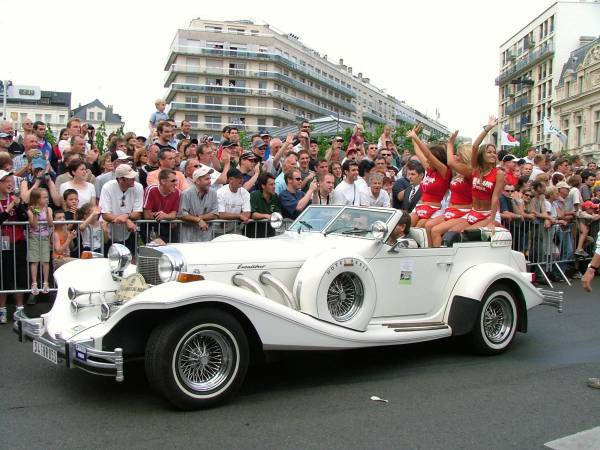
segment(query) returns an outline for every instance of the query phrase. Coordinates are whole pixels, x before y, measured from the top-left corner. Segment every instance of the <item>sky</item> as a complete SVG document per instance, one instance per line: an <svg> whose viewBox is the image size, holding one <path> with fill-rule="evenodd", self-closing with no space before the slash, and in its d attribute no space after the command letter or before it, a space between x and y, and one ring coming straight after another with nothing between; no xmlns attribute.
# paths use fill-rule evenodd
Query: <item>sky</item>
<svg viewBox="0 0 600 450"><path fill-rule="evenodd" d="M191 19L228 20L250 19L273 26L279 30L297 35L303 43L336 61L340 58L357 73L362 72L374 85L432 117L438 108L442 124L464 136L475 137L490 114L496 114L498 93L494 80L499 71L499 46L553 3L547 0L455 1L429 0L388 2L376 0L365 2L313 1L249 1L229 0L225 2L174 0L165 1L107 0L90 4L65 0L31 0L21 9L18 2L10 2L3 6L0 25L4 58L0 64L0 78L9 79L15 84L40 86L43 90L72 91L72 108L98 99L124 118L126 130L145 135L149 116L154 111L154 100L166 94L164 65L177 28L187 28Z"/></svg>

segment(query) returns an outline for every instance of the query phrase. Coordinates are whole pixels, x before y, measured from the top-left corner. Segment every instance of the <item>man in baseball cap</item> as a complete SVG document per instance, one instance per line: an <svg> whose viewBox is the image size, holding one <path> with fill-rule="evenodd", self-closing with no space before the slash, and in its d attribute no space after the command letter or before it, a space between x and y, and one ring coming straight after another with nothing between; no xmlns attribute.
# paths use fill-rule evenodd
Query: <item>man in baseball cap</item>
<svg viewBox="0 0 600 450"><path fill-rule="evenodd" d="M181 242L209 241L212 237L212 233L208 221L218 219L218 204L216 191L210 189L212 168L203 164L193 172L192 177L194 184L183 191L180 197L180 206L178 216L183 222L181 230Z"/></svg>

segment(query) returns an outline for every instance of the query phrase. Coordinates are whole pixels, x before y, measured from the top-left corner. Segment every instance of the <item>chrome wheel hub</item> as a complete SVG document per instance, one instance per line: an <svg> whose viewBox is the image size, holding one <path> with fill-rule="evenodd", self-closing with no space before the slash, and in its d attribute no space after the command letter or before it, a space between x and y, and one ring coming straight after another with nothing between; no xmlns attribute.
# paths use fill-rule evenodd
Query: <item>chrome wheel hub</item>
<svg viewBox="0 0 600 450"><path fill-rule="evenodd" d="M483 315L483 329L486 337L493 343L497 344L503 342L511 334L513 325L513 310L509 301L503 297L494 297L488 304Z"/></svg>
<svg viewBox="0 0 600 450"><path fill-rule="evenodd" d="M211 391L227 380L233 369L234 355L233 345L226 335L217 330L203 329L190 334L182 343L176 358L176 368L180 378L185 385L194 391Z"/></svg>
<svg viewBox="0 0 600 450"><path fill-rule="evenodd" d="M363 303L364 297L364 289L363 284L358 275L351 272L344 272L335 277L328 289L327 294L327 304L329 312L336 321L343 322L352 319L360 309Z"/></svg>

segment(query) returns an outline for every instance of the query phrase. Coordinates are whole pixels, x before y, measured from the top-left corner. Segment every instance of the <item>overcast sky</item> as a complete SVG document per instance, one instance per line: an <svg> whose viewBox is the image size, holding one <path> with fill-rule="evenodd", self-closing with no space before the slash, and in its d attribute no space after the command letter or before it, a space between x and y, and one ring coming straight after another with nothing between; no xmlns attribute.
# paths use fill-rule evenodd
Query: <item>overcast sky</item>
<svg viewBox="0 0 600 450"><path fill-rule="evenodd" d="M461 135L472 136L478 133L490 113L497 112L497 90L493 80L498 74L498 47L553 3L547 0L455 1L429 0L388 2L376 0L366 2L300 1L197 1L174 0L156 2L132 0L107 0L89 3L61 0L31 0L23 4L13 1L4 4L0 22L3 51L0 76L20 85L39 85L43 90L71 91L73 108L97 98L123 116L127 130L146 134L148 117L154 109L154 99L163 96L164 64L177 28L186 28L194 17L218 20L254 19L299 36L302 42L336 61L340 58L357 73L362 72L372 83L434 118L436 107L441 112L440 121L451 129L459 129Z"/></svg>

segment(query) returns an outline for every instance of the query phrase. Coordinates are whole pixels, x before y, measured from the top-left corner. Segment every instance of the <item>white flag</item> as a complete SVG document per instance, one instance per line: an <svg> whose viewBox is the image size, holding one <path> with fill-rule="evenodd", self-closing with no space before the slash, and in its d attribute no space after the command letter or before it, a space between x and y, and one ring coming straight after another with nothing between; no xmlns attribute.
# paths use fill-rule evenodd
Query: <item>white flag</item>
<svg viewBox="0 0 600 450"><path fill-rule="evenodd" d="M501 145L504 146L515 147L520 145L520 142L514 138L514 137L503 130L501 130Z"/></svg>
<svg viewBox="0 0 600 450"><path fill-rule="evenodd" d="M556 136L560 139L563 144L566 142L567 138L566 134L556 127L552 125L550 121L547 116L545 118L544 116L543 128L544 134L551 134Z"/></svg>

